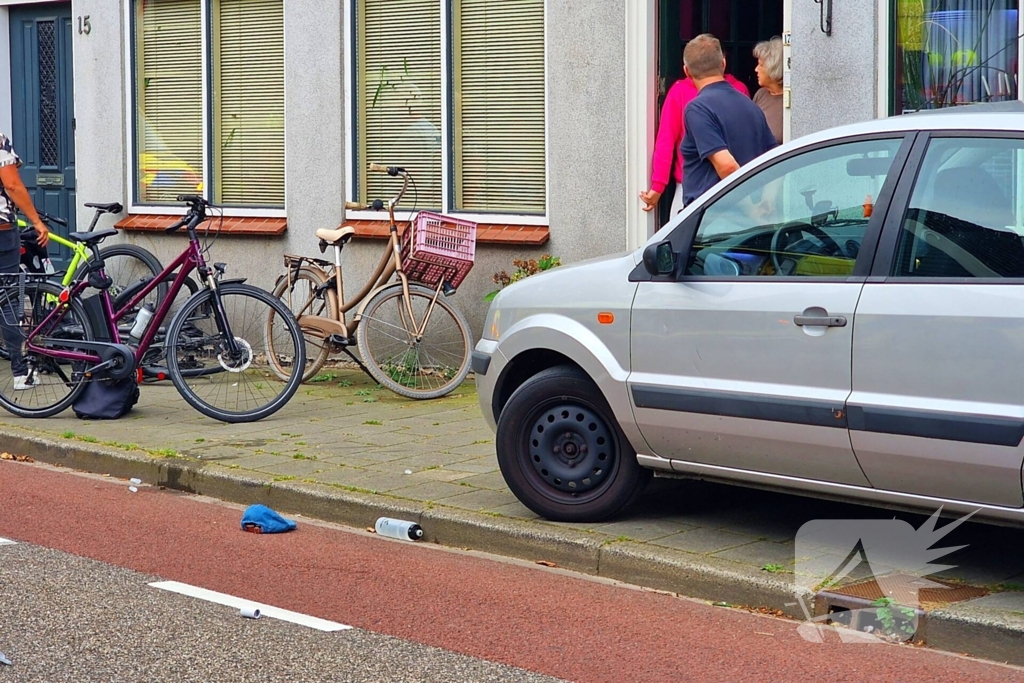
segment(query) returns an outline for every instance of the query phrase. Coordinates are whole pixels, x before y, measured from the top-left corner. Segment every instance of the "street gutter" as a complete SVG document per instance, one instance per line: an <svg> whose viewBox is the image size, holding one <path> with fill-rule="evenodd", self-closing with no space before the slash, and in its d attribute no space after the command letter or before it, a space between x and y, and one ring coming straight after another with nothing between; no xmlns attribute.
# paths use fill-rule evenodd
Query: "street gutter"
<svg viewBox="0 0 1024 683"><path fill-rule="evenodd" d="M742 565L710 557L629 541L617 541L598 534L569 529L540 521L528 521L405 500L381 494L361 492L293 480L276 482L273 476L183 457L163 458L136 451L121 451L96 444L57 441L0 430L1 449L32 457L38 461L77 470L126 478L138 478L146 483L245 505L261 503L282 512L360 528L372 527L378 516L390 516L418 522L425 531L424 541L546 564L728 606L752 609L762 608L801 620L805 618L789 575L753 571ZM1024 667L1024 620L989 612L976 614L943 609L927 614L920 630L930 647ZM813 604L813 593L801 595L806 605Z"/></svg>

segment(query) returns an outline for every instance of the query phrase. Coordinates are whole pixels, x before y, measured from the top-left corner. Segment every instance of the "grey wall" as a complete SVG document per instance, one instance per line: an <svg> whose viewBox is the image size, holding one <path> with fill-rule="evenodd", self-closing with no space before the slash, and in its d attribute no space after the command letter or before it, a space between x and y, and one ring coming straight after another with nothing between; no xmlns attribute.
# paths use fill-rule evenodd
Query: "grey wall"
<svg viewBox="0 0 1024 683"><path fill-rule="evenodd" d="M86 230L94 212L81 205L85 202L120 202L127 205L127 175L125 171L125 68L123 4L110 0L74 0L74 16L90 15L91 31L88 35L75 33L73 38L74 106L77 130L75 140L76 147L77 219L79 229ZM106 218L100 227L110 226L115 219Z"/></svg>
<svg viewBox="0 0 1024 683"><path fill-rule="evenodd" d="M878 59L878 0L842 0L834 3L832 37L826 36L820 29L819 6L812 0L793 0L792 36L792 134L794 138L835 126L869 120L876 117L878 104L876 79L880 77Z"/></svg>
<svg viewBox="0 0 1024 683"><path fill-rule="evenodd" d="M625 242L625 13L624 0L548 0L548 43L550 242L540 248L479 245L476 266L453 302L465 313L478 337L488 305L481 298L494 288L492 277L499 270L513 271L512 260L553 253L568 263L623 250ZM288 230L281 238L220 237L210 260L227 261L230 275L248 277L251 283L270 289L283 269L282 253L318 254L315 230L336 227L344 221L345 173L344 51L342 3L319 0L289 0L285 4L286 85L286 191ZM128 201L131 179L125 160L124 68L127 47L123 39L123 1L76 0L75 13L91 13L94 29L90 36L75 36L77 137L79 201ZM346 291L352 292L371 272L386 244L379 240L357 240L345 250ZM182 235L129 232L118 238L144 246L168 263L183 247ZM79 221L87 221L92 212L79 207Z"/></svg>

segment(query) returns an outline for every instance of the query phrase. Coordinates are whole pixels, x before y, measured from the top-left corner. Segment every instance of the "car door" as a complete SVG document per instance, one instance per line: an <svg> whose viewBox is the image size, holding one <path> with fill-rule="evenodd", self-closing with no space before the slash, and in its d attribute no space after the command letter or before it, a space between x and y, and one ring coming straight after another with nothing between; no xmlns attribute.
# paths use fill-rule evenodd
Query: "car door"
<svg viewBox="0 0 1024 683"><path fill-rule="evenodd" d="M1004 133L986 136L940 135L922 136L911 156L922 158L916 177L906 174L895 194L902 198L900 209L889 214L871 280L865 285L855 316L853 383L849 415L853 447L867 477L879 489L1009 507L1021 507L1024 423L1024 136Z"/></svg>
<svg viewBox="0 0 1024 683"><path fill-rule="evenodd" d="M854 456L847 429L845 408L851 385L853 316L881 225L880 210L891 190L887 178L901 167L911 141L901 135L833 141L792 153L734 184L689 218L672 234L673 247L681 250L680 274L640 281L632 312L630 392L638 426L653 454L673 460L848 484L869 485Z"/></svg>

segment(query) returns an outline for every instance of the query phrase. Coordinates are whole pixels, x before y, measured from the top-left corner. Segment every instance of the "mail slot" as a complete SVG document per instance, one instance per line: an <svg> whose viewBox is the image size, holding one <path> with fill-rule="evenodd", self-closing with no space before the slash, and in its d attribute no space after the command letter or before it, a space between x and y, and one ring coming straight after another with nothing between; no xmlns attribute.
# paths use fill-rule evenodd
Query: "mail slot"
<svg viewBox="0 0 1024 683"><path fill-rule="evenodd" d="M36 186L39 187L60 187L64 186L64 174L55 174L39 173L36 177Z"/></svg>

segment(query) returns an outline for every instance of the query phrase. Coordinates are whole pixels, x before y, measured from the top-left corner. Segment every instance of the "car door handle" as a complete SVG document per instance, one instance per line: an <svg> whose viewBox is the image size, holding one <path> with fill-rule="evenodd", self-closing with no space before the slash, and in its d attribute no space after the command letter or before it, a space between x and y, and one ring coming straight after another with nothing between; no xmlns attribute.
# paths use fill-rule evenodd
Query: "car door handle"
<svg viewBox="0 0 1024 683"><path fill-rule="evenodd" d="M847 325L847 318L840 316L817 316L795 315L793 321L798 326L842 327Z"/></svg>

